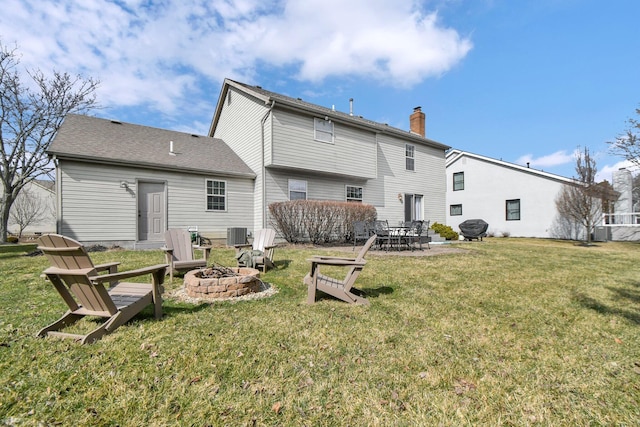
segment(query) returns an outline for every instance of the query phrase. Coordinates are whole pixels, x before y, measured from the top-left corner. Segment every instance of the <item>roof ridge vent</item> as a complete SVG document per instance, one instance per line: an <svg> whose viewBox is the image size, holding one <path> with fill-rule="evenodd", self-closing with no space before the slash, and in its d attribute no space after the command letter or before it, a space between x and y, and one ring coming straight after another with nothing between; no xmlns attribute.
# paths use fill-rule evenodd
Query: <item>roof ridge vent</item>
<svg viewBox="0 0 640 427"><path fill-rule="evenodd" d="M116 124L122 125L122 122L115 120L111 120L111 123Z"/></svg>

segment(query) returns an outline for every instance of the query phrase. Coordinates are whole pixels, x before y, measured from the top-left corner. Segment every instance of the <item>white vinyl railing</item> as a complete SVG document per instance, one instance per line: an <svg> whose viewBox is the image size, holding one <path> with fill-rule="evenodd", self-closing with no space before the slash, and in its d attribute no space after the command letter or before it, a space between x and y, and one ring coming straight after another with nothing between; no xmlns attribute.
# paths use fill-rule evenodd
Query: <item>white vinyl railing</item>
<svg viewBox="0 0 640 427"><path fill-rule="evenodd" d="M621 213L607 214L603 214L603 221L602 225L609 226L640 226L640 212L634 212L632 213Z"/></svg>

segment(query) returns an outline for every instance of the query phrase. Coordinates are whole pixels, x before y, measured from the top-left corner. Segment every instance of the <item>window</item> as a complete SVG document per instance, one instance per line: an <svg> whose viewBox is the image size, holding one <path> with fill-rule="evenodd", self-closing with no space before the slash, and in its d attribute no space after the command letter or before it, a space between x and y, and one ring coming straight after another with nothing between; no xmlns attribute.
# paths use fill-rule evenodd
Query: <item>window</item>
<svg viewBox="0 0 640 427"><path fill-rule="evenodd" d="M462 215L462 206L461 204L457 204L455 205L450 205L450 216L458 216Z"/></svg>
<svg viewBox="0 0 640 427"><path fill-rule="evenodd" d="M305 200L307 197L307 181L289 179L288 183L289 191L289 200Z"/></svg>
<svg viewBox="0 0 640 427"><path fill-rule="evenodd" d="M334 126L333 121L316 118L314 120L314 139L323 142L334 143Z"/></svg>
<svg viewBox="0 0 640 427"><path fill-rule="evenodd" d="M363 187L349 186L347 184L346 189L346 201L349 202L362 202L363 200Z"/></svg>
<svg viewBox="0 0 640 427"><path fill-rule="evenodd" d="M406 170L410 171L414 171L415 169L415 146L410 144L405 144L405 148Z"/></svg>
<svg viewBox="0 0 640 427"><path fill-rule="evenodd" d="M206 179L206 195L207 211L226 211L226 181L220 181L212 180Z"/></svg>
<svg viewBox="0 0 640 427"><path fill-rule="evenodd" d="M506 203L506 220L520 220L520 199L516 199L512 200L507 200Z"/></svg>
<svg viewBox="0 0 640 427"><path fill-rule="evenodd" d="M465 190L464 189L464 172L458 172L453 174L453 191Z"/></svg>

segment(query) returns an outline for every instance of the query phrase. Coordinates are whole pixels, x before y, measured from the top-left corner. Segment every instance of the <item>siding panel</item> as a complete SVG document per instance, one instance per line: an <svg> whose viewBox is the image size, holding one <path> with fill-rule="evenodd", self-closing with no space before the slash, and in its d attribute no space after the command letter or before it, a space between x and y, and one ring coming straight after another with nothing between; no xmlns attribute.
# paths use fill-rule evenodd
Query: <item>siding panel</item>
<svg viewBox="0 0 640 427"><path fill-rule="evenodd" d="M557 213L555 199L568 179L563 177L556 179L538 174L535 170L525 171L471 157L465 155L451 164L447 168L447 224L458 232L460 223L467 219L482 218L489 224L489 232L499 236L505 233L515 237L538 237L543 238L552 237ZM506 221L506 200L520 199L521 219ZM464 190L453 191L453 175L457 172L464 172ZM453 204L462 204L462 215L450 216L449 206Z"/></svg>
<svg viewBox="0 0 640 427"><path fill-rule="evenodd" d="M269 111L269 107L252 97L229 86L229 94L226 98L219 101L225 103L213 136L224 140L243 160L257 175L253 190L255 196L253 199L251 209L254 220L252 226L262 229L263 213L261 191L263 184L262 180L263 158L263 141L265 157L269 158L271 137L270 120L265 121L263 134L263 119Z"/></svg>
<svg viewBox="0 0 640 427"><path fill-rule="evenodd" d="M286 111L275 111L273 122L273 139L279 142L273 148L272 166L302 169L319 172L329 173L368 179L376 178L376 152L375 133L362 130L338 122L334 122L334 143L327 143L314 140L314 117L301 115Z"/></svg>
<svg viewBox="0 0 640 427"><path fill-rule="evenodd" d="M141 181L165 182L167 194L167 228L184 228L197 224L201 233L214 237L225 237L227 227L249 227L253 222L253 180L247 179L194 175L75 162L60 160L59 166L63 196L61 210L61 233L82 241L100 241L135 242L137 238L137 191L136 182ZM221 180L227 182L227 212L207 212L205 203L206 197L205 182L207 178ZM120 188L120 184L123 180L129 182L129 189Z"/></svg>

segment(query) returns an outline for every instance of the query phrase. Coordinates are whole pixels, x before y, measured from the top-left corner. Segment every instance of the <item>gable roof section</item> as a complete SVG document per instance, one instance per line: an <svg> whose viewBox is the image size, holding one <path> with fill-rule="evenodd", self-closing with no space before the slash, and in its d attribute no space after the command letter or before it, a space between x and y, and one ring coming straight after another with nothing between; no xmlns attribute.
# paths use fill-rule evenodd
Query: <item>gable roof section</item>
<svg viewBox="0 0 640 427"><path fill-rule="evenodd" d="M55 192L55 181L45 180L36 179L30 182L34 183L33 184L38 186L45 190L46 190L53 193Z"/></svg>
<svg viewBox="0 0 640 427"><path fill-rule="evenodd" d="M253 171L220 139L161 129L75 114L68 114L47 152L51 155L59 158L155 169L202 174L211 174L255 178ZM170 141L173 141L174 154L170 154Z"/></svg>
<svg viewBox="0 0 640 427"><path fill-rule="evenodd" d="M414 143L424 144L436 148L446 150L450 147L441 143L421 136L411 132L400 129L381 123L369 120L362 117L353 115L307 102L299 98L294 98L263 89L259 86L253 86L228 79L225 79L216 108L209 133L209 135L213 135L219 119L229 87L233 87L265 103L265 105L273 105L277 108L284 108L321 117L328 117L333 120L339 121L369 130L374 132L393 135Z"/></svg>
<svg viewBox="0 0 640 427"><path fill-rule="evenodd" d="M508 162L503 161L480 155L455 149L453 149L445 154L445 168L448 168L464 157L472 158L481 161L492 164L496 166L507 168L529 174L569 184L576 184L576 181L573 179L523 166Z"/></svg>

